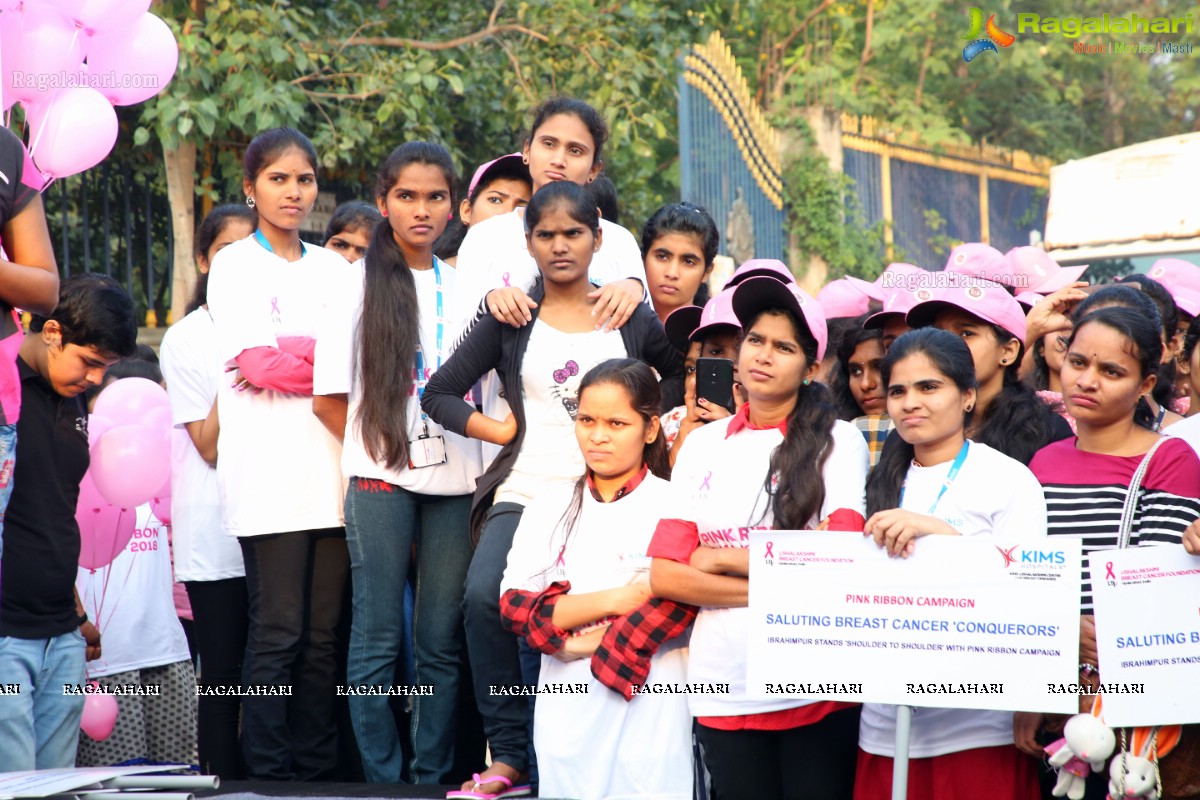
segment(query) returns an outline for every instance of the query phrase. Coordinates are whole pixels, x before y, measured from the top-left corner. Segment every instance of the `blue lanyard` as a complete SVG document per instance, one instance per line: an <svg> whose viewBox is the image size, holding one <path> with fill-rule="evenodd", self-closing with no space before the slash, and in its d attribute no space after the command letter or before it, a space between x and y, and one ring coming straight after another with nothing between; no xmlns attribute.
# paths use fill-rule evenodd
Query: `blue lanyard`
<svg viewBox="0 0 1200 800"><path fill-rule="evenodd" d="M967 457L969 446L969 440L965 440L961 448L953 462L948 474L928 512L929 515L933 515L940 501L957 476ZM902 485L899 499L901 507L903 504L905 486Z"/></svg>
<svg viewBox="0 0 1200 800"><path fill-rule="evenodd" d="M260 229L256 229L254 235L258 243L269 252L274 254L273 248ZM307 253L307 252L304 242L300 240L301 257L303 258Z"/></svg>
<svg viewBox="0 0 1200 800"><path fill-rule="evenodd" d="M444 336L444 316L442 284L439 265L439 261L435 255L433 262L433 268L436 285L436 314L437 318L436 337L437 358L436 363L436 369L440 369L442 365L443 342ZM422 397L426 382L424 375L424 361L422 347L418 341L416 352L416 381L418 397ZM426 416L422 414L422 420Z"/></svg>

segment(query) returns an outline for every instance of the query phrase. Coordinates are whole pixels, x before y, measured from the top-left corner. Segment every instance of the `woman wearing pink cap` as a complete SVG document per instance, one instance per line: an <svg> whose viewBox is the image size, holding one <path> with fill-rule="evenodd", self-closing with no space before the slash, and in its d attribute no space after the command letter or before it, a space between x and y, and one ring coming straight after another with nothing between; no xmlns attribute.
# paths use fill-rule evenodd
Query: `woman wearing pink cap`
<svg viewBox="0 0 1200 800"><path fill-rule="evenodd" d="M459 219L452 221L434 245L435 254L444 262L456 267L458 251L471 225L480 223L495 216L506 214L527 205L532 194L532 185L528 168L523 162L521 152L502 156L479 166L473 175L466 194L459 207Z"/></svg>
<svg viewBox="0 0 1200 800"><path fill-rule="evenodd" d="M917 304L907 314L909 326L916 328L932 325L962 337L970 350L975 364L978 387L978 398L974 417L968 431L968 438L990 446L1025 465L1041 447L1072 435L1069 425L1038 398L1034 391L1019 380L1019 367L1024 349L1025 317L1019 303L1003 286L983 280L975 280L940 290L934 298Z"/></svg>
<svg viewBox="0 0 1200 800"><path fill-rule="evenodd" d="M772 277L755 277L738 284L732 306L744 332L737 366L749 400L738 413L692 432L680 454L672 474L672 511L659 524L647 554L652 555L651 586L656 596L699 607L690 642L688 682L729 685L727 694L690 695L690 707L715 789L723 800L770 798L845 799L853 782L858 710L850 704L783 698L772 701L750 699L746 691L748 560L746 531L757 529L812 529L820 525L839 530L861 530L868 453L859 431L837 418L826 388L811 379L827 345L825 318L815 298Z"/></svg>

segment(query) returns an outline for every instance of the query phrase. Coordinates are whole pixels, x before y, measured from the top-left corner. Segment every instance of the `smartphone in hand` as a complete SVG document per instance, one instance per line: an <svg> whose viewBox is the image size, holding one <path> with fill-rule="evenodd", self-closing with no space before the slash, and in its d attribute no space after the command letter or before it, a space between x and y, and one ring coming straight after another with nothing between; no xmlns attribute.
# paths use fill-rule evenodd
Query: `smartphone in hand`
<svg viewBox="0 0 1200 800"><path fill-rule="evenodd" d="M696 396L714 404L724 407L732 414L735 410L733 394L733 363L730 359L701 357L696 361Z"/></svg>

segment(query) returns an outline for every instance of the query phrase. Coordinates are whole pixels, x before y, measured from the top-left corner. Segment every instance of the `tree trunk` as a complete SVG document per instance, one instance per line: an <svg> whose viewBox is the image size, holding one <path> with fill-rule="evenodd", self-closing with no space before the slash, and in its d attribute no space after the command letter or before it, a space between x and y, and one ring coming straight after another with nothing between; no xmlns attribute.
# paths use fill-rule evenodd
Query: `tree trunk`
<svg viewBox="0 0 1200 800"><path fill-rule="evenodd" d="M195 226L195 172L197 149L194 143L180 142L177 148L164 148L164 158L169 206L171 211L174 245L173 277L171 299L171 315L173 322L182 319L196 283L196 272L193 257L193 245Z"/></svg>

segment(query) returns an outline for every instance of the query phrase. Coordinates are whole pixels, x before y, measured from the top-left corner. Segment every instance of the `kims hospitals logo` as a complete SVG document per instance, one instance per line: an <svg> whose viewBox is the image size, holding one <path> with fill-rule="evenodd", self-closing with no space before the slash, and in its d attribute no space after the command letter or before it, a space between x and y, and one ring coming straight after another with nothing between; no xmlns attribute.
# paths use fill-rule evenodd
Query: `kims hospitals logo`
<svg viewBox="0 0 1200 800"><path fill-rule="evenodd" d="M1015 40L1015 36L1005 32L996 25L995 14L989 15L985 26L983 11L977 7L971 7L969 11L970 27L968 32L962 39L968 42L963 49L962 55L965 62L971 62L976 56L988 51L998 53L997 45L1006 48L1012 45ZM986 37L982 36L986 31Z"/></svg>

